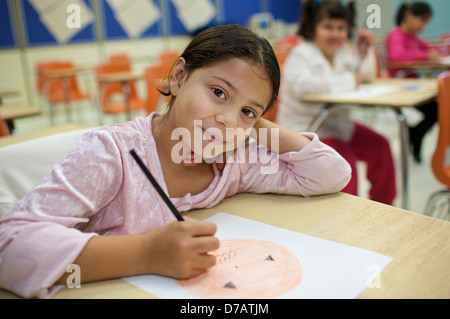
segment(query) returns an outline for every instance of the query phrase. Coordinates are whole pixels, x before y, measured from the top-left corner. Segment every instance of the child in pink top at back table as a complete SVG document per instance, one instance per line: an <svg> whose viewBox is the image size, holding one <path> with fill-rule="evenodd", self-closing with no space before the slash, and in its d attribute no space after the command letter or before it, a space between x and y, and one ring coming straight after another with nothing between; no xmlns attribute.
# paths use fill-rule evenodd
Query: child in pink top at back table
<svg viewBox="0 0 450 319"><path fill-rule="evenodd" d="M350 47L349 38L352 22L352 7L346 7L338 0L324 0L320 2L309 0L304 3L298 34L303 40L291 50L284 63L283 67L277 123L292 130L302 131L307 130L310 124L323 108L325 103L311 103L302 101L302 97L307 94L320 94L350 92L364 82L373 80L376 75L376 61L373 46L373 34L368 30L359 30L356 37L356 49ZM348 185L342 191L354 195L358 194L357 162L365 162L367 169L366 176L371 185L369 192L370 199L387 204L392 205L396 196L395 168L389 142L385 137L367 126L353 120L348 107L333 107L317 131L322 141L332 147L344 157L352 167L352 177Z"/></svg>
<svg viewBox="0 0 450 319"><path fill-rule="evenodd" d="M443 55L442 50L438 47L432 45L419 37L419 33L425 29L432 16L431 8L425 3L404 4L400 7L396 19L397 27L392 30L387 37L386 42L387 62L405 62L422 61L435 60ZM399 69L391 69L389 74L393 77L397 76ZM418 76L415 74L405 74L407 77Z"/></svg>
<svg viewBox="0 0 450 319"><path fill-rule="evenodd" d="M412 3L402 4L398 11L396 19L397 27L392 30L388 35L386 39L386 48L387 62L406 62L434 60L444 55L439 47L433 46L419 37L418 34L424 30L432 16L432 11L430 7L427 3L418 2ZM437 105L436 100L416 108L425 115L423 120L414 127L410 127L410 142L414 160L419 163L421 162L421 149L422 141L425 135L433 126L437 120ZM413 70L409 71L396 69L389 69L391 77L419 77Z"/></svg>

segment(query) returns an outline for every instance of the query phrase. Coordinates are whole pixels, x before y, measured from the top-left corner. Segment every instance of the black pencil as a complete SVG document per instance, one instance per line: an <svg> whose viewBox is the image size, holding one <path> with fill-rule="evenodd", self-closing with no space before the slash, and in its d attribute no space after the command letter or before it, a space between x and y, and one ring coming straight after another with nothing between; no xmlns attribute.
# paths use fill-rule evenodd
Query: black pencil
<svg viewBox="0 0 450 319"><path fill-rule="evenodd" d="M133 157L144 173L150 181L171 211L174 214L178 221L184 221L183 217L181 215L170 200L169 198L162 189L157 182L148 169L137 154L134 149L130 151L130 152Z"/></svg>

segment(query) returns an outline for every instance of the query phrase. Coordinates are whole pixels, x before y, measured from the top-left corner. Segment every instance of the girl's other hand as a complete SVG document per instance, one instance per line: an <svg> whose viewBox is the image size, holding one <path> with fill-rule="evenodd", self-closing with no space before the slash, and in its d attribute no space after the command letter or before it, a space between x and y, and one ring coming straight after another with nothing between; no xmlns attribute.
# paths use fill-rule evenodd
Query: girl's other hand
<svg viewBox="0 0 450 319"><path fill-rule="evenodd" d="M354 73L355 83L356 83L356 87L359 87L362 83L362 77L360 73Z"/></svg>
<svg viewBox="0 0 450 319"><path fill-rule="evenodd" d="M359 56L363 58L365 57L370 46L374 45L374 35L371 31L364 29L359 29L357 35L356 43L358 51Z"/></svg>
<svg viewBox="0 0 450 319"><path fill-rule="evenodd" d="M214 235L217 229L216 223L206 221L198 221L186 216L185 221L181 222L176 221L165 225L145 235L147 238L146 242L148 254L148 261L149 273L161 275L179 279L185 279L197 276L216 264L216 257L208 253L219 248L220 242Z"/></svg>
<svg viewBox="0 0 450 319"><path fill-rule="evenodd" d="M436 60L443 56L439 51L432 49L428 51L429 59L430 60Z"/></svg>

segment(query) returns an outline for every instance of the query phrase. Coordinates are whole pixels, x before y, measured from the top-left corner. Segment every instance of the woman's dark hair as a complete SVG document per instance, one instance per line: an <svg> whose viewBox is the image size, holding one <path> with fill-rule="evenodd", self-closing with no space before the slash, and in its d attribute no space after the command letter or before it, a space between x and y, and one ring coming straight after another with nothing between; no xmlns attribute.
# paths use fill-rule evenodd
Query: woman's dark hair
<svg viewBox="0 0 450 319"><path fill-rule="evenodd" d="M432 16L432 10L430 6L426 3L422 2L417 2L415 3L403 3L398 10L396 18L396 22L397 26L400 26L404 19L407 12L411 12L414 16L416 16L424 18L428 18Z"/></svg>
<svg viewBox="0 0 450 319"><path fill-rule="evenodd" d="M300 21L298 34L305 39L310 41L314 40L316 27L319 22L326 18L335 19L343 19L348 22L349 30L349 37L352 37L350 32L354 25L355 10L353 1L350 2L347 8L338 0L324 0L320 1L316 0L306 0L303 5L303 16Z"/></svg>
<svg viewBox="0 0 450 319"><path fill-rule="evenodd" d="M217 26L204 30L195 37L180 56L186 60L185 67L189 75L192 71L234 58L239 58L247 61L260 67L267 72L268 78L272 85L272 98L268 106L265 111L266 113L274 105L277 99L280 83L280 68L274 51L267 40L257 35L245 27L238 25L232 24L228 25ZM169 91L166 95L170 95ZM173 97L170 105L172 105Z"/></svg>

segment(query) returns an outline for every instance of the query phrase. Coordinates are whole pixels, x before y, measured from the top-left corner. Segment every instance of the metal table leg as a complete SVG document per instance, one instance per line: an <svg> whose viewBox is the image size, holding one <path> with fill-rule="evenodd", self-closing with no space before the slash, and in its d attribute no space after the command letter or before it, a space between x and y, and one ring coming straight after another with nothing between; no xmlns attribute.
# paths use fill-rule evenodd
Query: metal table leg
<svg viewBox="0 0 450 319"><path fill-rule="evenodd" d="M392 108L396 114L397 120L399 124L400 145L401 151L401 178L402 192L401 196L402 208L408 209L409 205L408 191L408 161L407 154L408 156L409 135L409 131L408 126L406 122L406 119L400 108Z"/></svg>
<svg viewBox="0 0 450 319"><path fill-rule="evenodd" d="M308 129L309 132L317 132L318 129L322 124L328 115L330 110L333 105L334 104L325 104L325 105L320 111L320 112L315 118L310 125Z"/></svg>
<svg viewBox="0 0 450 319"><path fill-rule="evenodd" d="M401 151L401 157L400 161L401 169L401 204L402 208L407 209L409 208L409 188L408 173L409 169L408 164L408 158L409 132L405 117L400 108L392 107L391 109L396 113L396 117L399 124L400 145ZM326 104L310 125L307 131L313 132L317 132L318 128L320 127L328 115L332 107L337 104Z"/></svg>

